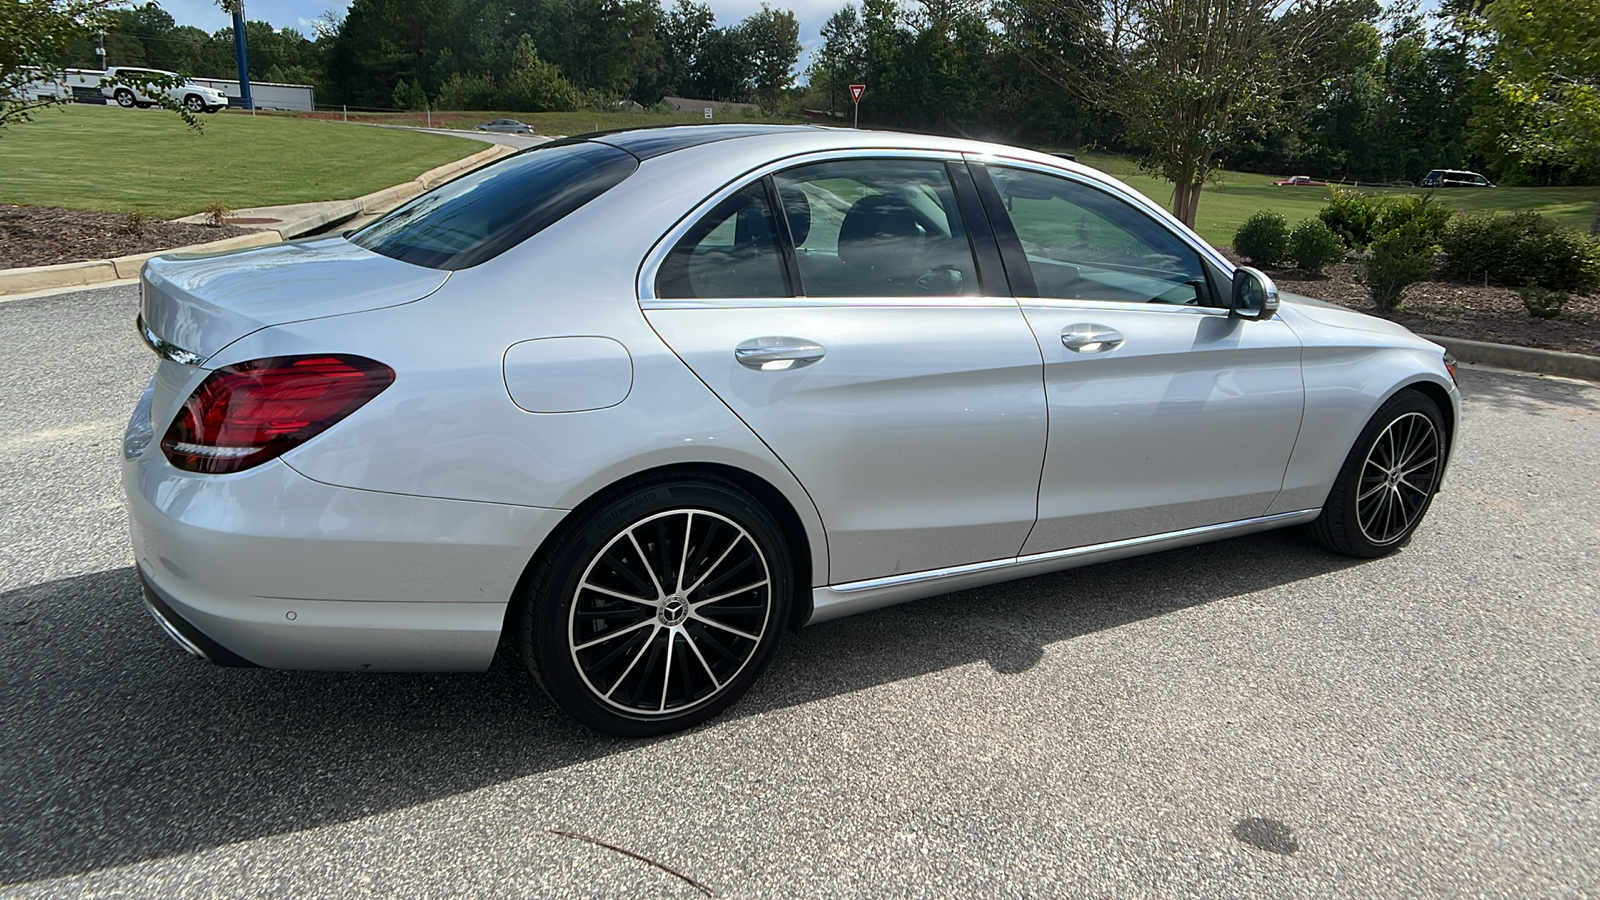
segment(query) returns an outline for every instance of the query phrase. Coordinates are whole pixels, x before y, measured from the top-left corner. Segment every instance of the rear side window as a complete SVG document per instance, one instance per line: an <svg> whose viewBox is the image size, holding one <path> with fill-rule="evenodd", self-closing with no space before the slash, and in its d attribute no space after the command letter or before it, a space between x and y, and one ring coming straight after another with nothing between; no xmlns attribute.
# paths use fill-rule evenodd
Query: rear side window
<svg viewBox="0 0 1600 900"><path fill-rule="evenodd" d="M721 202L682 238L664 262L657 277L656 296L671 299L712 298L768 298L789 296L775 221L763 182L757 181Z"/></svg>
<svg viewBox="0 0 1600 900"><path fill-rule="evenodd" d="M547 228L627 178L638 168L638 160L631 154L603 144L580 142L542 147L522 153L455 180L421 196L356 232L350 239L360 247L406 262L435 269L459 270L485 262Z"/></svg>

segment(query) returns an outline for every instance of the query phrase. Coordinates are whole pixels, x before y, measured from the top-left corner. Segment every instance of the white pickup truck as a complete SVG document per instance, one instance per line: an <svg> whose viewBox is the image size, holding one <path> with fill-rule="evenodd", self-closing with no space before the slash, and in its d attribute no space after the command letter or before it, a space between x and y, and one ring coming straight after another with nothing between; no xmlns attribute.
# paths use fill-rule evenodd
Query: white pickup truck
<svg viewBox="0 0 1600 900"><path fill-rule="evenodd" d="M152 90L136 82L142 78L162 77L182 81L176 86L162 90L167 97L182 104L192 112L214 113L230 105L227 96L212 88L196 84L177 73L152 69L128 67L111 67L105 71L101 93L124 108L156 106L157 100L148 92Z"/></svg>

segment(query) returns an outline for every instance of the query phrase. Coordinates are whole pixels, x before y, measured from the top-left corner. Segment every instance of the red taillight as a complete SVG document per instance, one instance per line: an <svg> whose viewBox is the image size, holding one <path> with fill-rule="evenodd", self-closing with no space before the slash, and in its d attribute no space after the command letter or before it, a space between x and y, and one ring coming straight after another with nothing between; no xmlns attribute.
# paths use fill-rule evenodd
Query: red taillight
<svg viewBox="0 0 1600 900"><path fill-rule="evenodd" d="M393 382L394 372L388 366L362 357L342 355L314 355L257 359L218 369L207 377L184 404L163 438L162 448L170 462L179 469L220 475L240 471L274 458L327 429L381 393Z"/></svg>

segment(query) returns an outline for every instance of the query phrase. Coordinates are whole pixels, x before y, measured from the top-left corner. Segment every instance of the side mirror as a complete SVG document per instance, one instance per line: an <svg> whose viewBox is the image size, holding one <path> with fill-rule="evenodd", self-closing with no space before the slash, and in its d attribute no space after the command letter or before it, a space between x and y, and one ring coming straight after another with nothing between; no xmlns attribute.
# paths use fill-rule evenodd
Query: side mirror
<svg viewBox="0 0 1600 900"><path fill-rule="evenodd" d="M1234 271L1230 312L1231 317L1255 320L1271 318L1279 309L1279 298L1277 289L1273 281L1261 271L1248 267L1239 267Z"/></svg>

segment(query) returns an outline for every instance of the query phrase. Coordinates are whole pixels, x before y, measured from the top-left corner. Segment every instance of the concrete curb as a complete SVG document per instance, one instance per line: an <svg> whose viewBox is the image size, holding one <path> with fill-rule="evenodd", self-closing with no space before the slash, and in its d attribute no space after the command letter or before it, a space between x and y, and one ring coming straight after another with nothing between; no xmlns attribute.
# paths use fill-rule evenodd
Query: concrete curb
<svg viewBox="0 0 1600 900"><path fill-rule="evenodd" d="M1486 365L1525 372L1600 381L1600 357L1574 353L1508 345L1432 335L1420 335L1444 347L1461 362Z"/></svg>
<svg viewBox="0 0 1600 900"><path fill-rule="evenodd" d="M261 228L254 233L200 244L122 257L43 266L0 270L0 297L55 288L71 288L136 277L144 263L152 257L166 254L222 252L288 240L361 215L375 215L392 209L453 177L516 151L512 148L497 144L478 152L427 171L412 180L353 199L292 205L294 212L275 225Z"/></svg>

